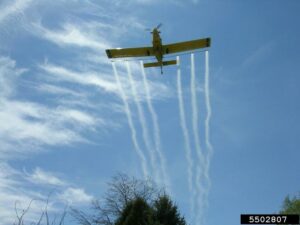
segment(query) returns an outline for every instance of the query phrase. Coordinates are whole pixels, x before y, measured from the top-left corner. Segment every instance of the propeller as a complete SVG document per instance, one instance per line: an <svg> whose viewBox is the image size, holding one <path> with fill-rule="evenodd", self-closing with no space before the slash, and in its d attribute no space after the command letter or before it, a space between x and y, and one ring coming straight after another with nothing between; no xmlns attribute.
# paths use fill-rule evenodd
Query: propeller
<svg viewBox="0 0 300 225"><path fill-rule="evenodd" d="M164 24L161 23L159 24L155 27L155 29L159 30L159 28ZM144 30L146 31L150 31L150 33L153 29L148 28L146 29Z"/></svg>
<svg viewBox="0 0 300 225"><path fill-rule="evenodd" d="M161 23L157 25L156 29L158 29L164 24Z"/></svg>

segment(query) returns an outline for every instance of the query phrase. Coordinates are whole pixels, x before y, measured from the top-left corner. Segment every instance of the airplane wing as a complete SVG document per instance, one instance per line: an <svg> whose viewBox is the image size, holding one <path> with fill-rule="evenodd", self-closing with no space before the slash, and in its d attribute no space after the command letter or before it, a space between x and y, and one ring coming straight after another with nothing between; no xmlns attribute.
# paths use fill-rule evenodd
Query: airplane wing
<svg viewBox="0 0 300 225"><path fill-rule="evenodd" d="M115 49L107 49L106 52L108 58L118 58L135 57L139 57L154 56L153 48L151 47L143 47L139 48L133 48Z"/></svg>
<svg viewBox="0 0 300 225"><path fill-rule="evenodd" d="M187 51L191 51L191 50L203 48L210 47L210 42L211 42L210 38L207 38L203 39L199 39L185 42L181 42L165 45L163 45L164 53L165 54L171 54L179 52Z"/></svg>

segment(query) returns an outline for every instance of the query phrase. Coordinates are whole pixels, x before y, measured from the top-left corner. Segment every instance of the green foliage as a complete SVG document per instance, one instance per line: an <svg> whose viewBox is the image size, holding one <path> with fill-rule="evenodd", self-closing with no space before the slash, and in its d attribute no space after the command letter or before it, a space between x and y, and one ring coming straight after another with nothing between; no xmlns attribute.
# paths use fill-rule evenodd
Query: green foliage
<svg viewBox="0 0 300 225"><path fill-rule="evenodd" d="M93 214L87 214L80 210L72 208L72 215L80 225L186 225L185 219L181 217L178 208L166 194L161 190L150 180L139 180L133 177L132 178L125 174L119 174L113 178L109 184L108 182L109 187L102 200L102 201L97 200L92 203Z"/></svg>
<svg viewBox="0 0 300 225"><path fill-rule="evenodd" d="M300 198L294 197L292 199L288 196L287 196L284 201L282 209L280 212L282 214L299 214L300 216Z"/></svg>
<svg viewBox="0 0 300 225"><path fill-rule="evenodd" d="M300 198L298 197L293 197L292 199L288 196L287 196L284 201L283 203L282 210L278 213L283 214L298 214L300 217Z"/></svg>
<svg viewBox="0 0 300 225"><path fill-rule="evenodd" d="M151 209L147 202L142 198L138 197L138 198L128 203L124 210L123 209L122 213L120 217L115 224L118 225L129 225L136 224L143 225L147 225L151 223L151 213L152 215Z"/></svg>
<svg viewBox="0 0 300 225"><path fill-rule="evenodd" d="M163 195L158 197L153 204L149 205L143 198L138 198L128 203L122 212L121 216L117 220L116 225L131 225L135 224L144 225L186 225L184 218L180 216L177 206L172 203L171 199L167 195Z"/></svg>
<svg viewBox="0 0 300 225"><path fill-rule="evenodd" d="M186 224L184 218L180 216L177 206L173 204L171 200L167 195L163 195L158 198L154 203L153 207L154 211L153 216L155 221L156 221L163 225L184 225Z"/></svg>

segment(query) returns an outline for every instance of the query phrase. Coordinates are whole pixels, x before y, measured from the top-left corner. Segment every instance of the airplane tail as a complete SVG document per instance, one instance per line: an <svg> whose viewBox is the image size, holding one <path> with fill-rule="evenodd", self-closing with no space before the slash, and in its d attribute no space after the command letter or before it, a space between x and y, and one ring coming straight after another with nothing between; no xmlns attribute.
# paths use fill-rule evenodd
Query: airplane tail
<svg viewBox="0 0 300 225"><path fill-rule="evenodd" d="M157 67L171 65L176 65L177 63L177 61L175 60L172 60L168 61L163 61L162 64L160 62L144 63L144 67L146 68L151 67Z"/></svg>

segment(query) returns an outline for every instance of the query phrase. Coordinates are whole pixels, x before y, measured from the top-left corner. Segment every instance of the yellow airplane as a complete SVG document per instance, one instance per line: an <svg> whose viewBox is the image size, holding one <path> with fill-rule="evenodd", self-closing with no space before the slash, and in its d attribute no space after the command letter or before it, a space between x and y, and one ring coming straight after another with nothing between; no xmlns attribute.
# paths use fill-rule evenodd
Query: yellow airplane
<svg viewBox="0 0 300 225"><path fill-rule="evenodd" d="M162 67L169 65L177 65L177 60L163 61L164 55L168 54L172 54L180 52L191 51L197 49L203 48L210 47L211 39L209 38L199 39L185 42L181 42L164 45L163 46L159 29L161 25L160 23L157 27L152 30L153 39L152 40L152 46L147 47L131 48L127 48L107 49L106 52L108 58L117 58L138 57L142 57L155 56L158 62L144 63L144 68L151 67L161 67L161 75L163 72Z"/></svg>

